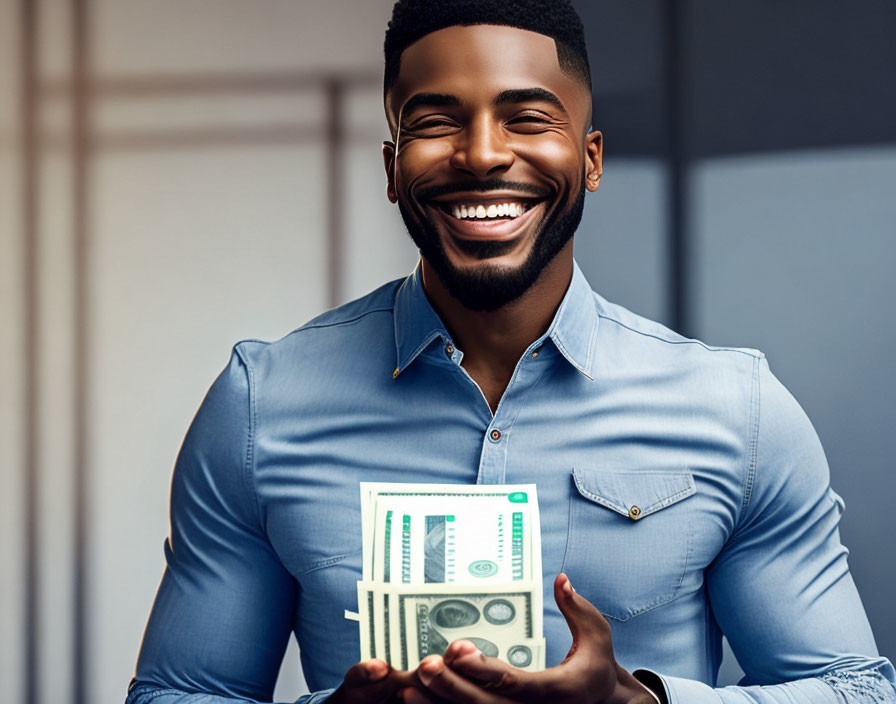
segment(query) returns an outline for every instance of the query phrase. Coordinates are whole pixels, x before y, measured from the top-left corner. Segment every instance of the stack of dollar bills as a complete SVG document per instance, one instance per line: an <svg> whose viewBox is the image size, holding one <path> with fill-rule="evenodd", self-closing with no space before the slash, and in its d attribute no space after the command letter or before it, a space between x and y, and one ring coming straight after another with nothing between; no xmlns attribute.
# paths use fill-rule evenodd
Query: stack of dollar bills
<svg viewBox="0 0 896 704"><path fill-rule="evenodd" d="M462 638L473 642L485 655L499 658L520 669L539 670L544 668L543 606L540 520L535 485L457 485L361 483L361 501L363 548L363 578L358 587L361 659L377 657L402 670L412 669L429 654L442 654L450 642Z"/></svg>

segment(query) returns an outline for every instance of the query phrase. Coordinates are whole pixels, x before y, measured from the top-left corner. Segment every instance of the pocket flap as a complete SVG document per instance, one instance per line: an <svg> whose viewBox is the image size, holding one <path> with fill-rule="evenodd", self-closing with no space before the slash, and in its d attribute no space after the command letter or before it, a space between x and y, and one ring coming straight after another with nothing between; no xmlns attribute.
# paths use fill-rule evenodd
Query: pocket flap
<svg viewBox="0 0 896 704"><path fill-rule="evenodd" d="M573 476L577 489L583 497L632 519L637 520L688 497L697 492L691 472L684 470L665 471L611 470L596 470L573 468Z"/></svg>

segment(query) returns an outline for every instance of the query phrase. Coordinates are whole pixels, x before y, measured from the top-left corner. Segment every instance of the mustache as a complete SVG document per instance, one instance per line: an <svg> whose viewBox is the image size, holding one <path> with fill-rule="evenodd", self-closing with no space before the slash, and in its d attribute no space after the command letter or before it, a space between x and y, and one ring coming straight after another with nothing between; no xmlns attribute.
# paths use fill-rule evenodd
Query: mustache
<svg viewBox="0 0 896 704"><path fill-rule="evenodd" d="M416 193L417 199L423 201L438 197L459 193L501 191L510 191L527 194L539 198L548 198L553 194L551 190L545 187L523 182L518 182L499 179L482 180L445 183L422 188Z"/></svg>

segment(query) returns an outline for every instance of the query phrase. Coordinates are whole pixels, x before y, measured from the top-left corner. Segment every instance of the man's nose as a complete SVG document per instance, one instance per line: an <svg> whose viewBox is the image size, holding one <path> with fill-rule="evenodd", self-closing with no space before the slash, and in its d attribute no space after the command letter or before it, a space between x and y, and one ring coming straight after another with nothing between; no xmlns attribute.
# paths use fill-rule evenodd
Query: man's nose
<svg viewBox="0 0 896 704"><path fill-rule="evenodd" d="M484 177L507 169L513 163L514 155L508 144L501 126L488 119L483 118L471 123L463 132L451 159L452 166L478 177Z"/></svg>

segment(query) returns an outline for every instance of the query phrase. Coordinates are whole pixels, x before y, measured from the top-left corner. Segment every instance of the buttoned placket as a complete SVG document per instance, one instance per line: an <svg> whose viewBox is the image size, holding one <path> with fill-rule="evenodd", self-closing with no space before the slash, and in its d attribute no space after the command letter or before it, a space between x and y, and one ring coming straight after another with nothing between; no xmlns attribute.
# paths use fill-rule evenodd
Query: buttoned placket
<svg viewBox="0 0 896 704"><path fill-rule="evenodd" d="M519 412L529 386L535 383L543 370L539 354L541 343L534 343L524 354L518 363L507 387L494 414L484 430L477 480L477 484L506 484L506 465L513 424ZM444 342L444 351L446 355L480 392L483 403L487 405L487 401L475 382L461 366L463 353L447 338Z"/></svg>

